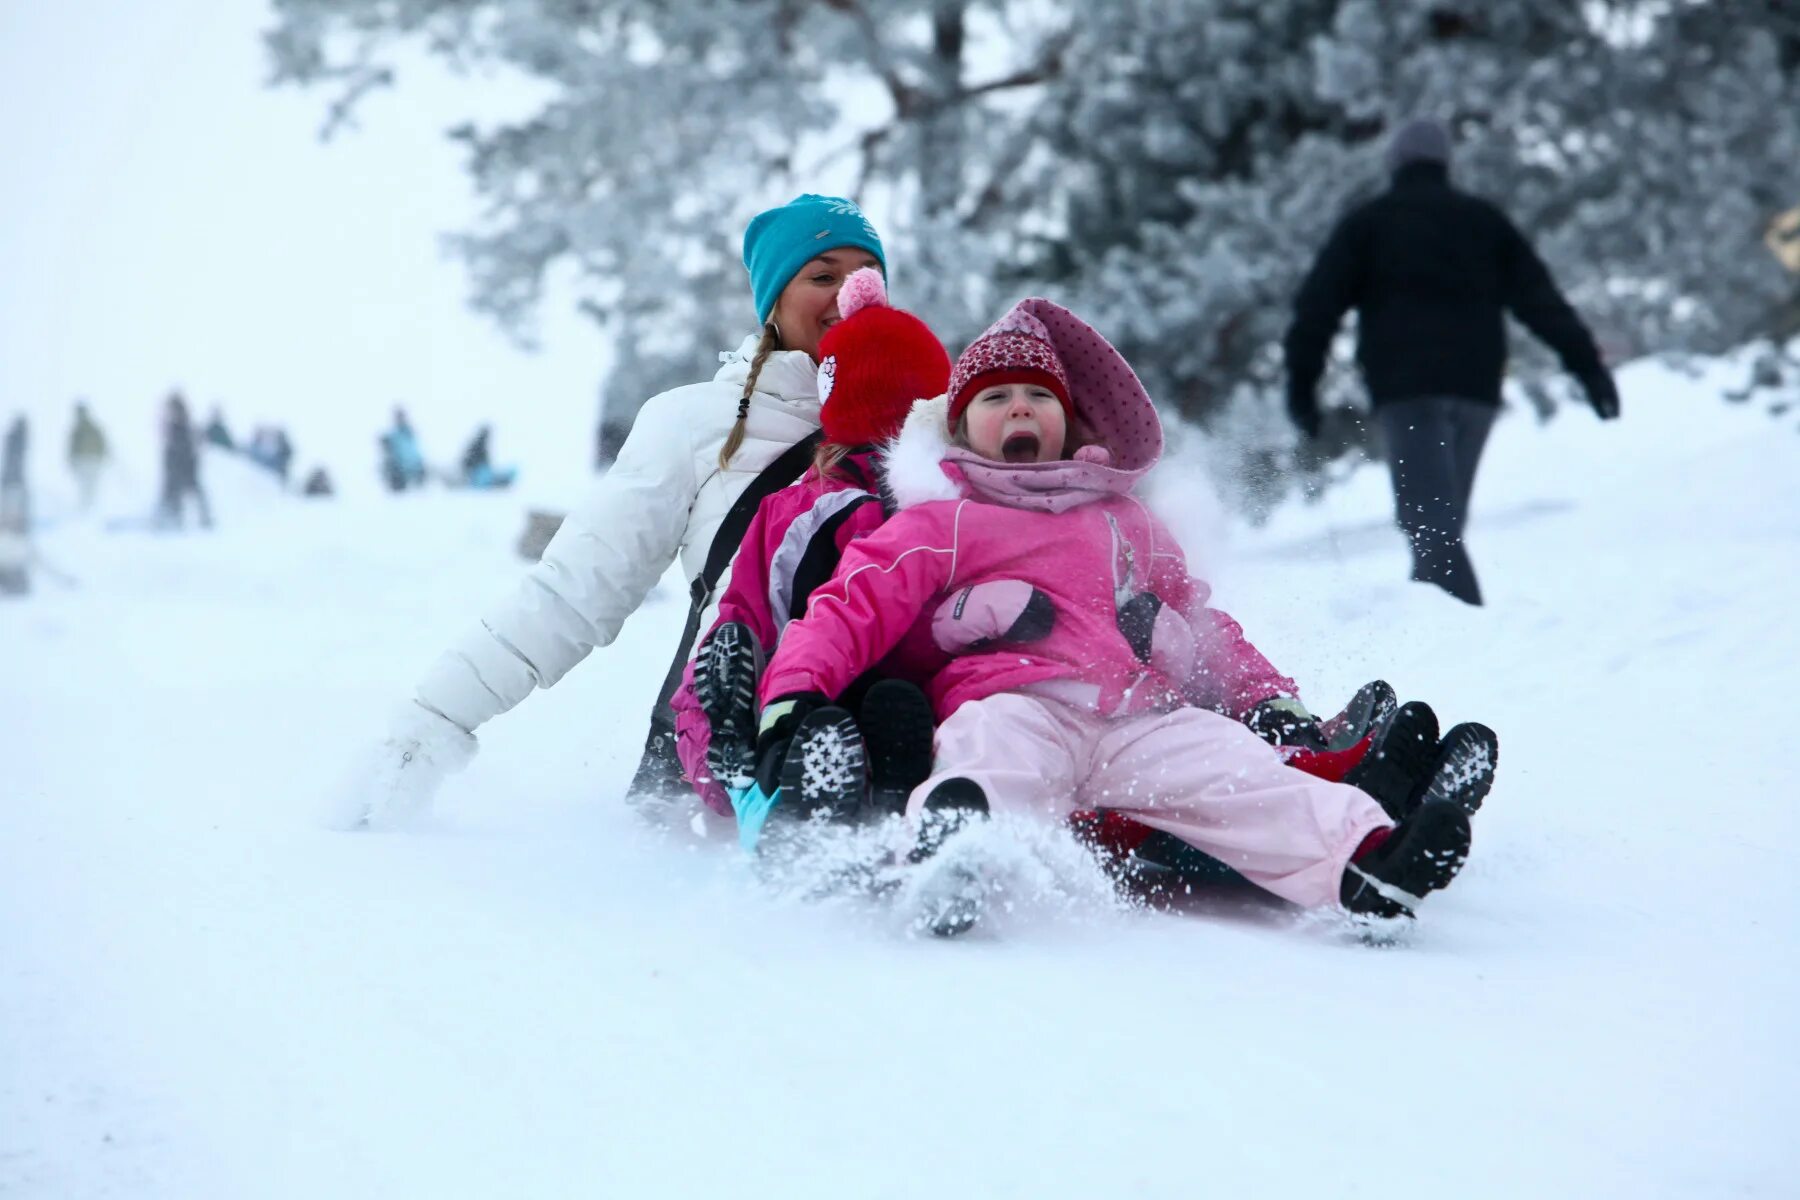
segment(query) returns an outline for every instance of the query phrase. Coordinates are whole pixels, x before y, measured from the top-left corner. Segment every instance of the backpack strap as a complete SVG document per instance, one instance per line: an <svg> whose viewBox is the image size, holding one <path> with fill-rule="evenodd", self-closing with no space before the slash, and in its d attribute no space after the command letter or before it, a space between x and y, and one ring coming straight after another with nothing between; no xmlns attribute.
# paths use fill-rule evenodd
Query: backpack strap
<svg viewBox="0 0 1800 1200"><path fill-rule="evenodd" d="M763 500L799 479L813 459L822 438L822 431L816 431L786 450L759 473L738 497L722 521L710 546L703 569L690 586L690 597L695 608L690 618L697 619L709 602L719 580L735 555ZM683 640L691 647L692 636Z"/></svg>

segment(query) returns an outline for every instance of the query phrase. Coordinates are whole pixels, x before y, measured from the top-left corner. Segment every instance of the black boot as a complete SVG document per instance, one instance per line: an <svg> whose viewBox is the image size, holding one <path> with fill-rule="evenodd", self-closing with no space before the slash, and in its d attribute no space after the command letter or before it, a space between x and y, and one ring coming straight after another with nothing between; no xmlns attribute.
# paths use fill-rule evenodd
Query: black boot
<svg viewBox="0 0 1800 1200"><path fill-rule="evenodd" d="M989 805L984 792L978 784L966 778L954 777L941 781L927 797L921 807L917 840L908 860L916 864L935 855L947 839L972 821L986 819L989 815Z"/></svg>
<svg viewBox="0 0 1800 1200"><path fill-rule="evenodd" d="M1376 800L1394 821L1403 820L1411 809L1413 797L1420 791L1431 770L1439 739L1437 717L1428 704L1415 701L1402 705L1389 721L1377 731L1365 756L1344 776L1344 782L1365 791Z"/></svg>
<svg viewBox="0 0 1800 1200"><path fill-rule="evenodd" d="M985 904L987 888L980 874L966 865L952 864L926 883L914 927L938 937L957 937L969 931L979 920ZM947 840L972 822L986 820L989 814L988 800L979 785L965 778L950 778L937 785L922 804L917 842L907 861L914 865L922 864L938 853Z"/></svg>
<svg viewBox="0 0 1800 1200"><path fill-rule="evenodd" d="M701 643L694 662L695 695L711 729L706 758L708 769L722 787L748 787L756 770L757 705L756 691L764 660L762 649L751 629L739 622L724 622Z"/></svg>
<svg viewBox="0 0 1800 1200"><path fill-rule="evenodd" d="M1414 796L1414 805L1432 801L1447 801L1455 804L1471 816L1478 810L1492 786L1498 763L1498 741L1495 732L1483 724L1470 722L1455 725L1440 741L1429 772Z"/></svg>
<svg viewBox="0 0 1800 1200"><path fill-rule="evenodd" d="M842 708L829 706L816 709L801 721L786 749L780 772L780 800L777 809L785 815L803 819L822 812L834 818L849 819L859 815L867 788L868 766L863 739L852 716Z"/></svg>
<svg viewBox="0 0 1800 1200"><path fill-rule="evenodd" d="M868 754L870 786L869 811L875 817L902 814L911 792L931 775L935 718L929 701L921 689L908 681L889 679L878 682L868 689L859 709L859 724Z"/></svg>
<svg viewBox="0 0 1800 1200"><path fill-rule="evenodd" d="M1336 752L1349 749L1394 717L1398 707L1397 698L1391 686L1383 680L1374 680L1362 686L1338 714L1321 722L1320 731L1327 743L1326 749Z"/></svg>
<svg viewBox="0 0 1800 1200"><path fill-rule="evenodd" d="M1380 846L1347 866L1339 893L1342 906L1351 913L1391 918L1411 915L1423 896L1448 885L1460 870L1470 851L1471 835L1468 815L1454 803L1435 801L1421 805L1411 816L1397 826Z"/></svg>

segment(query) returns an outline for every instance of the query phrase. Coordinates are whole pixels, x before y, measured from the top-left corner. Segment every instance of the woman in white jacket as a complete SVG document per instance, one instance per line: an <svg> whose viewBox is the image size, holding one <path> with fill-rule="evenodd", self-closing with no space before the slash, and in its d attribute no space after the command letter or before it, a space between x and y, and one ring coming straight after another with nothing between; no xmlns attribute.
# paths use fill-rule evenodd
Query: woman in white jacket
<svg viewBox="0 0 1800 1200"><path fill-rule="evenodd" d="M836 292L852 270L886 266L878 235L854 203L840 198L806 195L754 217L744 236L744 257L763 331L746 339L710 382L679 387L646 400L613 465L562 527L522 583L434 664L396 715L372 765L358 773L338 822L355 827L396 825L427 806L445 774L466 764L476 751L475 728L515 706L536 687L549 687L597 647L607 645L678 554L691 584L700 575L720 526L740 494L785 451L820 428L816 354L820 337L837 319ZM662 786L655 769L646 769L635 786Z"/></svg>

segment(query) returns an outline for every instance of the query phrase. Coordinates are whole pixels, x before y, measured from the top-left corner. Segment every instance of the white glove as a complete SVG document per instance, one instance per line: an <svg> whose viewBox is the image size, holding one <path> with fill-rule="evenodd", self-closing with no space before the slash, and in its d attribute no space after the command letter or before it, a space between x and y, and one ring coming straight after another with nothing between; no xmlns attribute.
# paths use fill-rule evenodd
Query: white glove
<svg viewBox="0 0 1800 1200"><path fill-rule="evenodd" d="M446 775L464 768L473 758L479 745L472 735L449 720L411 700L396 711L385 740L363 752L353 765L351 777L339 788L327 823L342 830L399 828L424 815Z"/></svg>

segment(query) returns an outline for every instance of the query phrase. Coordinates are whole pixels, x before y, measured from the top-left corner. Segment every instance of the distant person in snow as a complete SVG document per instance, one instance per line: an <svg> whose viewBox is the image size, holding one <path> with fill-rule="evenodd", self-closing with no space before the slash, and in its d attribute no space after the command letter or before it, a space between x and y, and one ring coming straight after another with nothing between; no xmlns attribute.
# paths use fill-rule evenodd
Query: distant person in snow
<svg viewBox="0 0 1800 1200"><path fill-rule="evenodd" d="M492 470L490 452L491 426L483 425L478 430L466 447L461 458L460 467L464 481L474 486L481 486Z"/></svg>
<svg viewBox="0 0 1800 1200"><path fill-rule="evenodd" d="M307 477L301 489L301 495L311 498L321 498L334 496L334 489L326 469L322 466L314 469Z"/></svg>
<svg viewBox="0 0 1800 1200"><path fill-rule="evenodd" d="M215 406L203 431L202 437L206 443L228 451L236 450L236 446L223 417L222 408Z"/></svg>
<svg viewBox="0 0 1800 1200"><path fill-rule="evenodd" d="M29 567L31 559L29 495L26 480L26 458L29 440L27 419L21 413L9 426L0 447L0 594L23 595L30 591Z"/></svg>
<svg viewBox="0 0 1800 1200"><path fill-rule="evenodd" d="M380 437L382 479L390 491L397 492L423 485L426 475L424 462L415 433L403 408L395 407L393 414L393 426Z"/></svg>
<svg viewBox="0 0 1800 1200"><path fill-rule="evenodd" d="M267 464L280 478L284 486L287 484L294 451L291 440L283 427L273 427L269 435Z"/></svg>
<svg viewBox="0 0 1800 1200"><path fill-rule="evenodd" d="M490 452L491 426L482 425L465 449L460 462L461 480L465 486L477 489L505 488L513 482L516 472L514 468L497 469L492 465Z"/></svg>
<svg viewBox="0 0 1800 1200"><path fill-rule="evenodd" d="M85 512L91 510L97 493L99 479L109 455L109 450L105 435L93 418L85 402L76 402L74 423L69 436L67 457L70 469L76 480L81 510Z"/></svg>
<svg viewBox="0 0 1800 1200"><path fill-rule="evenodd" d="M21 489L25 488L25 465L29 436L28 423L24 414L16 416L6 432L0 454L0 488Z"/></svg>
<svg viewBox="0 0 1800 1200"><path fill-rule="evenodd" d="M1289 414L1306 437L1318 437L1321 421L1315 391L1340 320L1350 308L1359 312L1357 355L1389 461L1398 523L1411 542L1414 580L1432 583L1473 606L1483 602L1476 576L1463 544L1463 531L1478 462L1498 408L1506 353L1504 314L1510 312L1557 353L1603 421L1618 417L1621 398L1590 333L1564 298L1529 242L1497 207L1450 184L1451 139L1441 123L1416 119L1399 129L1386 152L1392 176L1390 188L1340 220L1300 288L1285 342Z"/></svg>
<svg viewBox="0 0 1800 1200"><path fill-rule="evenodd" d="M759 328L730 353L711 380L664 392L644 402L612 468L597 481L508 599L484 612L422 678L335 814L341 824L395 825L427 805L445 773L462 765L477 750L473 731L541 687L550 687L597 648L609 644L672 562L679 558L692 595L689 622L656 705L632 793L662 810L692 797L677 760L668 698L679 684L697 631L711 608L723 563L739 542L759 497L797 479L810 461L820 421L818 345L838 316L835 297L848 273L864 266L885 267L881 241L859 208L841 197L805 195L754 217L744 236L743 253ZM615 729L601 739L635 735Z"/></svg>
<svg viewBox="0 0 1800 1200"><path fill-rule="evenodd" d="M201 527L211 529L212 517L208 501L199 481L198 441L185 400L178 391L171 394L165 404L162 422L163 456L163 484L157 519L159 527L180 529L184 526L186 501L190 495L195 502Z"/></svg>
<svg viewBox="0 0 1800 1200"><path fill-rule="evenodd" d="M10 423L0 448L0 497L4 498L6 512L13 518L22 532L29 524L29 507L26 474L26 464L29 442L29 428L27 418L21 413Z"/></svg>
<svg viewBox="0 0 1800 1200"><path fill-rule="evenodd" d="M277 475L286 484L293 454L292 444L283 428L276 426L259 426L254 431L246 451L251 460Z"/></svg>

